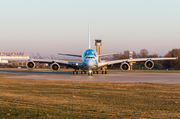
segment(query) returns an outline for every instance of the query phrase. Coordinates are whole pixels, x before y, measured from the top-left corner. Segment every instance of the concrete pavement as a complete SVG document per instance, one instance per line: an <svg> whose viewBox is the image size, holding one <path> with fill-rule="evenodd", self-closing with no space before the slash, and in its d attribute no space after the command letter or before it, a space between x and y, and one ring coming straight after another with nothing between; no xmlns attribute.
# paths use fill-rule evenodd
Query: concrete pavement
<svg viewBox="0 0 180 119"><path fill-rule="evenodd" d="M76 81L88 81L107 82L120 82L133 83L137 82L146 83L180 83L180 73L145 73L119 72L108 72L108 74L95 74L92 76L88 76L87 74L83 74L73 75L71 71L62 71L58 72L44 71L16 71L0 70L0 73L19 74L30 74L32 75L18 76L10 76L5 78L15 78L32 79L36 79L53 80L57 80Z"/></svg>

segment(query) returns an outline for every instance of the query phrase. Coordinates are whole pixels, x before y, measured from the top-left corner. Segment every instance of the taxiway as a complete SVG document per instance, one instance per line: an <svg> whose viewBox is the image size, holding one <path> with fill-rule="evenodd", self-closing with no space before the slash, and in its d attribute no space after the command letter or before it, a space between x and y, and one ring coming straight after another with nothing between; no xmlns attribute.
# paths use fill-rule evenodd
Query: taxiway
<svg viewBox="0 0 180 119"><path fill-rule="evenodd" d="M119 72L108 72L108 74L94 74L93 76L89 76L86 74L82 74L74 75L73 76L72 71L62 71L58 72L44 71L18 71L4 70L0 70L0 73L19 74L30 74L32 75L16 76L9 76L5 78L13 78L32 79L36 79L53 80L57 80L76 81L88 81L107 82L113 82L132 83L180 83L180 73L145 73Z"/></svg>

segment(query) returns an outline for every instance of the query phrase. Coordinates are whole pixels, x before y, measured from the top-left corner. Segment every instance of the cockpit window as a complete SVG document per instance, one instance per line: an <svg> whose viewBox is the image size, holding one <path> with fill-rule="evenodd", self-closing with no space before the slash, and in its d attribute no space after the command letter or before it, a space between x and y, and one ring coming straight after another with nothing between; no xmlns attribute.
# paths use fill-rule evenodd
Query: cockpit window
<svg viewBox="0 0 180 119"><path fill-rule="evenodd" d="M95 57L86 57L86 59L95 59Z"/></svg>

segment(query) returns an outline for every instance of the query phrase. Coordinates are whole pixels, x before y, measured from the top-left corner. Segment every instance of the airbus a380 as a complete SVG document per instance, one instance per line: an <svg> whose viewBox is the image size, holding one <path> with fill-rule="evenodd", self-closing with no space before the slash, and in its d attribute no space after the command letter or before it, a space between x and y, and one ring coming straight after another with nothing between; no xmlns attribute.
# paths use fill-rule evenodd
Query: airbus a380
<svg viewBox="0 0 180 119"><path fill-rule="evenodd" d="M81 69L81 74L86 74L86 71L88 71L88 75L93 75L93 73L97 73L98 75L98 69L100 69L102 70L102 74L107 74L106 67L115 64L120 64L120 68L122 71L126 71L128 70L130 66L129 63L132 62L136 62L138 61L145 62L144 64L147 69L151 69L155 66L154 65L153 61L158 60L174 60L178 59L178 57L164 58L142 58L128 59L114 60L112 61L98 62L99 57L103 56L114 55L112 54L98 55L98 53L94 50L90 48L90 31L89 33L88 43L89 48L88 49L84 51L82 55L68 54L64 54L58 53L61 55L73 56L80 57L82 58L82 62L67 61L63 60L45 59L29 59L29 60L26 65L28 67L26 68L32 69L35 67L35 63L46 63L50 64L50 67L52 71L57 71L60 69L60 65L65 65L68 67L73 68L76 70L72 72L74 73L72 74L78 74L78 70Z"/></svg>

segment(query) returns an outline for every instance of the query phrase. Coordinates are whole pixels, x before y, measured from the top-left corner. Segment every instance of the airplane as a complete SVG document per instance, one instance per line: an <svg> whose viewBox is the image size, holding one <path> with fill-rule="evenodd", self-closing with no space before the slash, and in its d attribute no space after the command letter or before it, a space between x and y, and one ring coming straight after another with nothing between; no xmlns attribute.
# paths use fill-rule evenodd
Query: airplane
<svg viewBox="0 0 180 119"><path fill-rule="evenodd" d="M113 55L115 54L111 54L99 55L98 54L95 50L90 48L90 30L89 28L88 39L88 49L85 50L82 55L68 54L59 53L59 55L65 55L70 56L81 57L82 58L82 62L69 61L53 59L29 59L29 60L26 65L27 69L31 69L35 68L35 63L47 63L50 65L50 69L53 71L57 71L60 69L60 65L64 65L66 66L74 69L73 74L78 74L78 70L81 69L81 74L86 74L86 71L88 71L88 75L91 76L96 73L96 74L100 73L98 71L98 69L100 69L102 70L102 74L107 74L107 70L106 72L107 66L110 66L114 64L119 64L122 71L128 71L130 67L129 63L130 64L132 62L145 62L144 64L147 69L152 69L154 66L154 62L152 61L159 60L175 60L179 58L177 57L159 58L141 58L129 59L111 60L113 61L98 62L99 57Z"/></svg>

